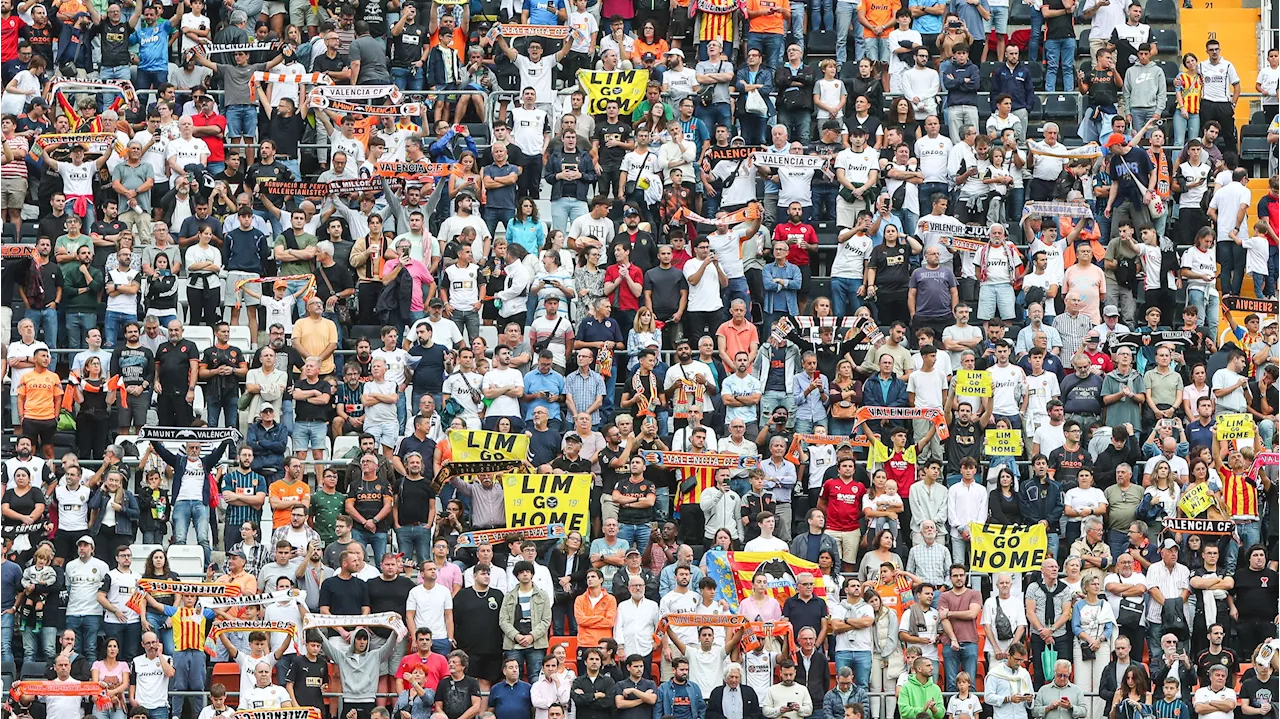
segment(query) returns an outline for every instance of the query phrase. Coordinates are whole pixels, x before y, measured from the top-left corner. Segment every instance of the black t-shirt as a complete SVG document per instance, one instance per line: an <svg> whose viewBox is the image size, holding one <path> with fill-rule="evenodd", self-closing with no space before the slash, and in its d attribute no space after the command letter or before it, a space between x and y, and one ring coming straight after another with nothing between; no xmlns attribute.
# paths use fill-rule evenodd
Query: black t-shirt
<svg viewBox="0 0 1280 719"><path fill-rule="evenodd" d="M129 39L132 31L126 22L114 23L104 17L99 26L101 41L101 67L112 67L127 66L131 64L131 59L129 51Z"/></svg>
<svg viewBox="0 0 1280 719"><path fill-rule="evenodd" d="M551 461L551 467L555 470L566 473L573 474L590 474L592 463L581 456L576 460L572 460L562 454Z"/></svg>
<svg viewBox="0 0 1280 719"><path fill-rule="evenodd" d="M258 182L277 181L287 181L292 179L289 174L289 170L282 164L277 162L273 162L269 164L255 163L247 170L245 177L245 189L251 192ZM271 194L264 191L254 198L254 209L259 210L265 209L260 195L268 197L277 208L281 208L285 198L283 195Z"/></svg>
<svg viewBox="0 0 1280 719"><path fill-rule="evenodd" d="M89 231L91 235L114 236L121 234L126 228L125 224L117 220L109 222L99 219L92 224ZM92 264L96 267L105 271L106 260L114 251L112 247L104 245L94 245L94 257Z"/></svg>
<svg viewBox="0 0 1280 719"><path fill-rule="evenodd" d="M1068 12L1061 15L1046 19L1047 39L1074 39L1075 35L1073 27L1072 17L1073 13ZM1045 9L1064 10L1065 6L1062 0L1048 0L1044 5Z"/></svg>
<svg viewBox="0 0 1280 719"><path fill-rule="evenodd" d="M365 582L369 598L370 614L377 614L383 612L403 612L407 604L408 595L415 585L413 581L404 576L399 576L388 582L380 576ZM389 637L392 631L388 628L374 627L370 630L379 637Z"/></svg>
<svg viewBox="0 0 1280 719"><path fill-rule="evenodd" d="M383 496L393 496L392 489L384 480L378 479L371 482L361 479L354 480L348 491L348 497L355 499L354 508L359 514L367 519L372 519L383 509ZM389 529L391 522L391 516L389 512L386 517L377 523L377 530L382 533Z"/></svg>
<svg viewBox="0 0 1280 719"><path fill-rule="evenodd" d="M232 345L223 348L213 345L206 349L200 363L206 368L212 370L227 366L238 368L247 362L241 349ZM224 376L216 375L207 380L205 389L206 395L221 397L230 394L238 394L238 378L233 374Z"/></svg>
<svg viewBox="0 0 1280 719"><path fill-rule="evenodd" d="M1275 608L1280 600L1280 579L1274 570L1266 568L1259 572L1252 571L1247 565L1247 557L1241 556L1241 563L1234 575L1235 586L1234 591L1235 603L1240 615L1240 621L1271 621L1275 615Z"/></svg>
<svg viewBox="0 0 1280 719"><path fill-rule="evenodd" d="M404 479L399 486L399 521L402 526L425 523L430 515L430 508L435 500L436 494L431 487L431 482L426 479L414 480ZM424 466L430 467L431 457L424 455Z"/></svg>
<svg viewBox="0 0 1280 719"><path fill-rule="evenodd" d="M1277 702L1277 698L1280 694L1280 677L1273 673L1269 680L1265 682L1259 680L1255 673L1250 673L1242 682L1239 697L1245 699L1250 707L1259 708L1265 701L1271 705L1271 711L1265 715L1253 715L1259 716L1263 719L1276 719L1280 714L1280 706Z"/></svg>
<svg viewBox="0 0 1280 719"><path fill-rule="evenodd" d="M354 576L349 579L343 579L339 576L335 575L324 580L321 585L319 603L321 607L329 607L329 613L335 615L358 615L362 613L364 607L370 606L370 596L366 582Z"/></svg>
<svg viewBox="0 0 1280 719"><path fill-rule="evenodd" d="M278 156L295 160L299 157L298 146L306 128L305 120L296 111L288 117L274 110L267 124L264 136L275 143Z"/></svg>
<svg viewBox="0 0 1280 719"><path fill-rule="evenodd" d="M1231 649L1223 647L1219 653L1213 654L1207 649L1201 652L1195 659L1195 667L1201 686L1209 686L1209 678L1210 670L1216 666L1225 666L1229 677L1235 677L1238 667L1238 663L1235 653Z"/></svg>
<svg viewBox="0 0 1280 719"><path fill-rule="evenodd" d="M1104 71L1096 68L1092 62L1087 61L1081 65L1081 71L1090 87L1086 93L1090 105L1095 106L1115 105L1118 100L1120 89L1112 79L1110 70Z"/></svg>
<svg viewBox="0 0 1280 719"><path fill-rule="evenodd" d="M893 247L882 244L875 247L870 256L869 266L876 270L876 286L878 294L906 295L911 270L909 265L910 253L909 247L903 243L899 243Z"/></svg>
<svg viewBox="0 0 1280 719"><path fill-rule="evenodd" d="M620 170L622 162L628 150L623 147L606 147L607 141L613 139L625 142L631 138L632 132L630 125L622 122L610 123L605 120L596 124L594 140L599 142L599 160L602 170L615 172Z"/></svg>
<svg viewBox="0 0 1280 719"><path fill-rule="evenodd" d="M314 383L299 377L294 383L294 389L307 391L314 390L330 395L330 401L324 404L313 404L308 400L298 400L294 401L295 415L295 420L299 422L326 422L331 418L333 394L333 388L329 381L318 377Z"/></svg>
<svg viewBox="0 0 1280 719"><path fill-rule="evenodd" d="M349 64L349 60L347 56L340 53L334 58L329 58L326 52L312 59L312 68L313 72L340 72L346 69Z"/></svg>
<svg viewBox="0 0 1280 719"><path fill-rule="evenodd" d="M647 478L642 476L639 482L634 481L629 473L617 483L616 490L625 496L641 497L648 495L655 494L656 490L654 483ZM620 524L636 525L653 521L655 509L652 505L647 508L638 508L627 505L618 507L618 520Z"/></svg>
<svg viewBox="0 0 1280 719"><path fill-rule="evenodd" d="M439 681L436 693L436 700L441 702L443 710L448 719L458 719L472 707L473 698L481 696L480 686L474 677L466 676L456 682L451 676L446 676ZM457 600L455 596L455 610L457 605Z"/></svg>
<svg viewBox="0 0 1280 719"><path fill-rule="evenodd" d="M643 289L652 293L654 315L663 320L671 318L679 309L680 299L680 291L688 289L688 283L682 271L673 266L668 268L654 267L644 273Z"/></svg>
<svg viewBox="0 0 1280 719"><path fill-rule="evenodd" d="M213 179L225 182L232 193L238 194L244 182L244 173L243 169L233 171L228 168L215 175ZM221 238L221 222L215 222L215 235ZM281 154L281 149L277 146L277 154Z"/></svg>
<svg viewBox="0 0 1280 719"><path fill-rule="evenodd" d="M646 479L650 480L656 488L674 489L675 483L675 472L669 469L665 469L655 464L647 464L645 472ZM649 441L642 438L637 438L636 445L636 450L647 450L662 451L658 440Z"/></svg>
<svg viewBox="0 0 1280 719"><path fill-rule="evenodd" d="M601 449L598 458L602 483L602 491L607 494L612 492L614 488L621 481L627 477L628 471L626 467L616 468L610 466L612 462L622 455L625 450L625 445L620 444L617 450L610 449L607 445Z"/></svg>
<svg viewBox="0 0 1280 719"><path fill-rule="evenodd" d="M33 512L38 504L48 504L41 490L32 486L25 495L18 495L15 489L9 489L4 492L2 501L14 512L24 515L29 515ZM19 524L11 520L6 520L5 524Z"/></svg>
<svg viewBox="0 0 1280 719"><path fill-rule="evenodd" d="M387 33L385 0L360 0L356 18L361 19L368 25L371 36L376 38L385 37Z"/></svg>
<svg viewBox="0 0 1280 719"><path fill-rule="evenodd" d="M637 230L634 234L626 232L615 236L614 240L610 243L608 260L612 261L615 256L613 248L617 245L626 245L630 253L630 261L641 269L642 273L647 273L650 269L658 266L657 250L658 244L649 232Z"/></svg>
<svg viewBox="0 0 1280 719"><path fill-rule="evenodd" d="M410 67L412 63L421 60L424 45L428 42L430 35L427 26L416 24L410 25L406 24L401 34L392 38L392 47L391 66L405 68Z"/></svg>
<svg viewBox="0 0 1280 719"><path fill-rule="evenodd" d="M53 68L53 43L57 35L53 25L50 21L42 28L38 28L33 25L28 24L20 30L19 36L29 42L32 47L33 54L44 58L48 67Z"/></svg>
<svg viewBox="0 0 1280 719"><path fill-rule="evenodd" d="M1066 449L1065 446L1057 448L1051 452L1048 458L1050 469L1053 473L1053 478L1063 485L1064 491L1069 487L1077 486L1076 481L1079 470L1087 466L1089 461L1083 447L1074 451Z"/></svg>
<svg viewBox="0 0 1280 719"><path fill-rule="evenodd" d="M189 361L199 361L199 351L194 343L184 339L178 343L166 342L159 346L156 352L156 360L158 367L158 380L161 384L162 393L168 395L185 394L191 387L189 383Z"/></svg>
<svg viewBox="0 0 1280 719"><path fill-rule="evenodd" d="M980 464L984 461L982 454L982 439L981 430L976 423L971 423L967 427L957 422L952 424L950 430L950 436L945 444L946 471L950 474L960 474L960 462L967 457L972 458Z"/></svg>
<svg viewBox="0 0 1280 719"><path fill-rule="evenodd" d="M323 693L323 685L329 681L328 660L323 653L314 661L309 660L305 654L293 654L285 669L285 683L293 683L293 694L302 706L321 706L324 700Z"/></svg>
<svg viewBox="0 0 1280 719"><path fill-rule="evenodd" d="M615 683L613 697L619 697L624 696L624 690L634 688L642 692L656 692L657 687L653 681L643 678L638 681L632 681L629 677ZM638 706L628 709L618 709L616 715L616 719L651 719L652 711L647 704L642 703ZM629 700L633 697L623 697Z"/></svg>
<svg viewBox="0 0 1280 719"><path fill-rule="evenodd" d="M317 262L315 271L316 281L315 288L317 296L323 301L327 301L331 295L335 295L355 287L350 268L336 262L333 266L325 267Z"/></svg>
<svg viewBox="0 0 1280 719"><path fill-rule="evenodd" d="M58 288L62 286L62 272L59 264L53 261L52 256L49 261L37 267L32 261L29 265L30 271L38 274L39 282L43 290L38 298L32 297L32 293L27 289L28 300L32 309L43 309L56 301Z"/></svg>
<svg viewBox="0 0 1280 719"><path fill-rule="evenodd" d="M415 389L427 393L437 394L441 393L445 374L445 359L449 350L445 346L434 344L428 347L423 347L419 341L408 350L410 356L420 358L413 371L412 382Z"/></svg>
<svg viewBox="0 0 1280 719"><path fill-rule="evenodd" d="M455 632L458 648L473 656L495 656L501 654L503 635L498 622L498 615L505 596L501 591L491 588L482 596L472 586L461 590L453 597L455 624L459 630ZM443 688L443 679L437 697ZM449 712L447 704L445 712Z"/></svg>
<svg viewBox="0 0 1280 719"><path fill-rule="evenodd" d="M561 438L561 434L551 429L540 431L531 426L527 431L530 436L529 455L530 463L536 467L550 463L559 453Z"/></svg>
<svg viewBox="0 0 1280 719"><path fill-rule="evenodd" d="M63 235L67 234L65 224L69 214L65 212L61 215L50 215L43 218L39 221L37 238L49 238L53 243Z"/></svg>

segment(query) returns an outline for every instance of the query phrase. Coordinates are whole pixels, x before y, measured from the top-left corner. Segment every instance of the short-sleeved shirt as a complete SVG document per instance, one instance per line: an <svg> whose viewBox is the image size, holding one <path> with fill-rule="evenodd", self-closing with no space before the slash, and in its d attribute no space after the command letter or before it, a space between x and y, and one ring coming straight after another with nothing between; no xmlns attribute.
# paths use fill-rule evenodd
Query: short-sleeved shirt
<svg viewBox="0 0 1280 719"><path fill-rule="evenodd" d="M968 611L971 604L982 605L981 595L973 589L965 589L959 596L950 590L942 592L936 601L939 609L945 608L949 611ZM956 639L961 642L977 642L977 619L971 620L952 620L952 626Z"/></svg>

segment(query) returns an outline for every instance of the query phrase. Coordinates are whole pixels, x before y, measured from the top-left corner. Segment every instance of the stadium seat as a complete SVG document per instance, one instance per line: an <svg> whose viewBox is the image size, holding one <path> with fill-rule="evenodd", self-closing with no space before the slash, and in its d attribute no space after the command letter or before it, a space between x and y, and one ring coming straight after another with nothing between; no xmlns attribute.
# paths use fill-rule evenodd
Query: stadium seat
<svg viewBox="0 0 1280 719"><path fill-rule="evenodd" d="M45 678L47 670L47 662L34 661L24 661L21 667L20 679L25 680L37 679L42 680Z"/></svg>
<svg viewBox="0 0 1280 719"><path fill-rule="evenodd" d="M834 32L825 31L812 32L807 35L807 40L806 53L809 57L834 55L836 37ZM819 73L818 77L822 77Z"/></svg>
<svg viewBox="0 0 1280 719"><path fill-rule="evenodd" d="M1090 38L1090 30L1087 28L1080 32L1077 42L1076 50L1075 54L1077 58L1088 58L1090 54L1089 42Z"/></svg>
<svg viewBox="0 0 1280 719"><path fill-rule="evenodd" d="M486 346L492 349L496 346L500 332L500 328L494 325L481 325L480 330L480 336L484 339Z"/></svg>
<svg viewBox="0 0 1280 719"><path fill-rule="evenodd" d="M197 544L171 544L167 551L171 570L185 580L200 580L204 575L204 558L203 549Z"/></svg>
<svg viewBox="0 0 1280 719"><path fill-rule="evenodd" d="M1021 26L1026 25L1030 25L1030 6L1025 3L1018 2L1010 4L1008 23L1011 27L1015 25Z"/></svg>
<svg viewBox="0 0 1280 719"><path fill-rule="evenodd" d="M348 459L347 454L353 450L358 450L359 444L358 436L354 435L344 435L333 439L332 447L330 453L331 460L340 461Z"/></svg>
<svg viewBox="0 0 1280 719"><path fill-rule="evenodd" d="M251 351L253 342L250 333L249 328L245 325L232 325L230 328L230 344L239 348L246 353Z"/></svg>
<svg viewBox="0 0 1280 719"><path fill-rule="evenodd" d="M1156 59L1152 61L1155 64L1163 71L1166 79L1166 90L1172 90L1174 81L1179 73L1181 68L1178 63L1167 60Z"/></svg>
<svg viewBox="0 0 1280 719"><path fill-rule="evenodd" d="M240 667L236 662L220 662L213 664L210 687L214 683L220 683L229 689L239 686ZM237 697L233 696L233 692L229 691L226 700L227 705L234 707L238 705Z"/></svg>
<svg viewBox="0 0 1280 719"><path fill-rule="evenodd" d="M1252 114L1248 123L1250 125L1269 125L1270 119L1264 110L1257 110Z"/></svg>
<svg viewBox="0 0 1280 719"><path fill-rule="evenodd" d="M1075 120L1079 117L1078 96L1073 94L1056 94L1044 98L1042 105L1042 115L1044 119L1056 121L1065 120Z"/></svg>
<svg viewBox="0 0 1280 719"><path fill-rule="evenodd" d="M347 341L349 348L354 349L356 342L361 338L369 339L372 346L376 347L381 346L380 334L381 330L381 325L353 325L347 333Z"/></svg>
<svg viewBox="0 0 1280 719"><path fill-rule="evenodd" d="M1245 125L1241 132L1241 144L1239 157L1243 160L1256 161L1267 161L1272 151L1271 147L1267 140L1267 125Z"/></svg>
<svg viewBox="0 0 1280 719"><path fill-rule="evenodd" d="M1177 18L1177 10L1175 0L1147 0L1143 16L1143 21L1150 24L1171 24L1176 22Z"/></svg>
<svg viewBox="0 0 1280 719"><path fill-rule="evenodd" d="M0 664L0 690L6 693L10 692L13 682L18 678L18 671L15 663L11 661L5 661Z"/></svg>
<svg viewBox="0 0 1280 719"><path fill-rule="evenodd" d="M1038 89L1044 87L1044 65L1041 63L1030 63L1028 66L1030 69L1033 87Z"/></svg>
<svg viewBox="0 0 1280 719"><path fill-rule="evenodd" d="M992 84L992 75L1001 63L990 61L980 65L980 89L984 92L990 92Z"/></svg>
<svg viewBox="0 0 1280 719"><path fill-rule="evenodd" d="M1156 43L1160 54L1167 54L1176 57L1180 56L1180 38L1177 30L1171 29L1156 29L1152 28L1151 33L1152 41Z"/></svg>
<svg viewBox="0 0 1280 719"><path fill-rule="evenodd" d="M185 326L184 338L194 343L201 354L214 343L214 336L212 327L203 325L189 324Z"/></svg>

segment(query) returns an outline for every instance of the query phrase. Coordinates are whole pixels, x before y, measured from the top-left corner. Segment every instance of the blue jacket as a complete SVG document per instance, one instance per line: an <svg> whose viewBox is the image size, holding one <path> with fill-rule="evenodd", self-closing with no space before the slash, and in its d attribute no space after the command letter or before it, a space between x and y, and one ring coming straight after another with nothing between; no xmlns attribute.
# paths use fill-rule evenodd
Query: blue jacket
<svg viewBox="0 0 1280 719"><path fill-rule="evenodd" d="M140 510L136 495L126 490L122 511L116 513L115 535L132 538L135 534L137 522L140 516ZM100 486L91 496L87 504L87 508L94 517L89 528L89 535L97 535L101 529L103 510L107 503L107 495Z"/></svg>
<svg viewBox="0 0 1280 719"><path fill-rule="evenodd" d="M775 112L773 96L776 92L773 70L762 65L753 84L759 84L763 86L759 91L767 105L767 114L772 116ZM747 94L742 86L749 81L751 70L744 65L735 73L734 86L738 93L738 101L737 112L741 114L746 112L745 106Z"/></svg>
<svg viewBox="0 0 1280 719"><path fill-rule="evenodd" d="M907 389L905 383L896 376L888 382L887 387L883 387L878 373L863 383L863 406L908 407Z"/></svg>
<svg viewBox="0 0 1280 719"><path fill-rule="evenodd" d="M1025 522L1029 525L1044 520L1049 522L1049 533L1056 533L1064 510L1063 492L1057 480L1049 479L1047 485L1028 477L1027 481L1022 482L1019 493L1019 503L1020 511Z"/></svg>
<svg viewBox="0 0 1280 719"><path fill-rule="evenodd" d="M659 685L657 689L657 701L653 707L653 719L657 719L674 714L674 690L672 686L672 679ZM703 717L705 711L706 703L701 694L701 690L695 682L687 681L686 690L690 700L690 708L692 717Z"/></svg>
<svg viewBox="0 0 1280 719"><path fill-rule="evenodd" d="M764 301L764 312L782 312L793 316L799 314L797 298L797 293L802 283L802 277L798 266L788 262L785 266L779 267L774 261L763 267ZM783 285L776 284L773 279L780 279L784 281Z"/></svg>
<svg viewBox="0 0 1280 719"><path fill-rule="evenodd" d="M961 67L953 58L941 63L939 70L943 87L947 89L946 106L969 105L978 106L978 92L980 84L980 75L978 65L970 61Z"/></svg>
<svg viewBox="0 0 1280 719"><path fill-rule="evenodd" d="M1011 71L1006 62L1000 62L992 73L992 78L990 96L990 105L993 112L996 108L996 98L1003 94L1011 95L1013 110L1023 109L1033 110L1039 107L1040 101L1034 91L1034 83L1027 63L1021 62Z"/></svg>
<svg viewBox="0 0 1280 719"><path fill-rule="evenodd" d="M253 470L258 471L265 467L275 467L279 477L283 470L284 456L287 449L287 435L282 424L278 422L270 429L265 428L259 420L255 420L248 428L246 440L247 445L253 449L254 453Z"/></svg>
<svg viewBox="0 0 1280 719"><path fill-rule="evenodd" d="M465 147L457 147L454 143L455 137L459 134L451 127L438 139L429 146L428 152L433 162L451 164L457 162L457 157L454 153L461 154L462 150L470 151L473 155L478 155L476 144L470 135L462 136L465 141Z"/></svg>
<svg viewBox="0 0 1280 719"><path fill-rule="evenodd" d="M180 495L182 482L184 481L188 459L185 455L179 456L170 451L160 442L153 442L151 446L164 462L170 466L174 471L170 496L176 498ZM200 460L204 469L205 481L203 482L202 493L204 503L208 505L211 500L210 488L207 479L208 474L212 473L233 441L228 438L211 452L202 456Z"/></svg>

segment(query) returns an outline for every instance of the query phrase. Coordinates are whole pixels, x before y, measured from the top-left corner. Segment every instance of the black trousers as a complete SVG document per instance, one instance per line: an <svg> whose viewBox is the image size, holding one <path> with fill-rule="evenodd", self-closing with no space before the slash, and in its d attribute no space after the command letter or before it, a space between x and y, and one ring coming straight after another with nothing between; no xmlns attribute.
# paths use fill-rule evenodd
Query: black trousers
<svg viewBox="0 0 1280 719"><path fill-rule="evenodd" d="M358 282L358 308L357 315L359 324L366 325L380 324L376 312L376 304L383 288L380 282L366 282Z"/></svg>
<svg viewBox="0 0 1280 719"><path fill-rule="evenodd" d="M1229 149L1233 152L1238 152L1238 139L1234 116L1234 106L1228 102L1221 102L1202 100L1200 110L1201 126L1205 127L1211 121L1217 121L1220 126L1220 137L1225 149Z"/></svg>
<svg viewBox="0 0 1280 719"><path fill-rule="evenodd" d="M199 289L188 287L188 324L214 326L222 319L221 290L217 288L209 289Z"/></svg>
<svg viewBox="0 0 1280 719"><path fill-rule="evenodd" d="M526 197L538 198L540 193L543 169L543 161L541 156L530 157L526 156L521 165L522 170L516 186L517 190L517 198Z"/></svg>
<svg viewBox="0 0 1280 719"><path fill-rule="evenodd" d="M702 336L715 337L716 331L722 322L722 312L718 310L709 312L695 312L691 311L686 313L686 327L685 338L695 347Z"/></svg>
<svg viewBox="0 0 1280 719"><path fill-rule="evenodd" d="M178 394L170 393L166 391L157 398L156 408L158 421L161 426L180 427L190 427L193 420L193 406L187 402L185 392Z"/></svg>

